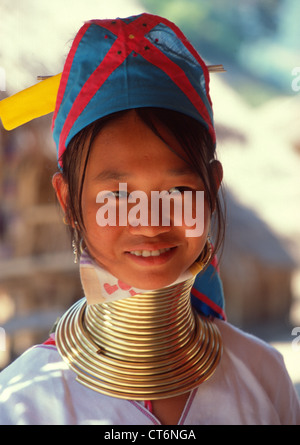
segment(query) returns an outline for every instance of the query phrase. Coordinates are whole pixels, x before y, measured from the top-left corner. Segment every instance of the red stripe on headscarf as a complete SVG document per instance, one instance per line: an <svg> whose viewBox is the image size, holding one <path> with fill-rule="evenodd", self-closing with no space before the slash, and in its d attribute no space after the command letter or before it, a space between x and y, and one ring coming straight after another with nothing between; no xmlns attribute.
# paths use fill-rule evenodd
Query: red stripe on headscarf
<svg viewBox="0 0 300 445"><path fill-rule="evenodd" d="M157 48L153 45L151 45L149 50L144 50L141 55L152 64L156 66L166 73L172 80L182 91L186 95L190 101L199 112L207 124L209 129L210 134L212 138L213 142L215 142L215 136L214 129L212 124L211 119L206 107L201 98L190 82L184 71L175 63L171 61L168 57ZM160 63L155 62L158 60Z"/></svg>
<svg viewBox="0 0 300 445"><path fill-rule="evenodd" d="M227 319L226 315L222 308L220 307L206 296L206 295L198 291L197 289L193 288L192 290L192 294L208 306L215 312L218 314L225 320Z"/></svg>
<svg viewBox="0 0 300 445"><path fill-rule="evenodd" d="M207 67L205 63L190 42L179 28L173 23L164 18L161 18L161 22L172 29L187 49L194 57L197 60L201 67L204 74L206 91L208 100L209 100L210 105L212 105L211 99L209 93L209 73Z"/></svg>

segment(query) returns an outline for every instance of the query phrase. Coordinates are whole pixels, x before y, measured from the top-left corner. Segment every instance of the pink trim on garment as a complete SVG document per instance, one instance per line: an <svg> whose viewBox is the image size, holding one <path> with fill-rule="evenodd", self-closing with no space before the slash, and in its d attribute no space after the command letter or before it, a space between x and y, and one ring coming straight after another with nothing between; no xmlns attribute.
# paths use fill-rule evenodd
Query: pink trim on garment
<svg viewBox="0 0 300 445"><path fill-rule="evenodd" d="M148 418L152 423L157 425L161 425L161 424L157 418L150 412L141 404L138 402L133 400L129 400L130 403L132 404Z"/></svg>
<svg viewBox="0 0 300 445"><path fill-rule="evenodd" d="M183 425L189 412L192 405L194 399L196 395L198 388L193 389L190 394L186 404L184 408L180 418L178 422L178 425Z"/></svg>

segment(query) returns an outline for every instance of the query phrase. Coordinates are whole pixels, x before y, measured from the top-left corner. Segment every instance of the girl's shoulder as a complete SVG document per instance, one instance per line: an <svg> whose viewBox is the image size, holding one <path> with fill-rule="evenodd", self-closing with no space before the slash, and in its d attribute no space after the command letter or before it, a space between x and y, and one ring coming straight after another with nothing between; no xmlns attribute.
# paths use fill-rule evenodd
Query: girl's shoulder
<svg viewBox="0 0 300 445"><path fill-rule="evenodd" d="M27 418L32 407L37 399L44 401L46 405L51 404L52 400L52 395L55 394L55 386L58 390L62 381L65 380L69 373L67 364L63 362L56 348L55 344L47 343L35 346L27 350L0 373L0 424L18 424L17 419ZM49 406L43 406L46 410ZM17 411L22 409L22 413Z"/></svg>
<svg viewBox="0 0 300 445"><path fill-rule="evenodd" d="M241 405L251 407L252 411L258 413L259 418L255 419L257 423L262 422L262 417L267 422L274 418L274 413L276 413L278 423L285 424L299 424L300 420L300 407L297 393L286 368L283 356L280 352L271 345L257 337L242 330L226 322L219 320L214 320L219 329L223 340L223 354L219 368L216 372L216 376L222 387L226 387L226 383L230 382L230 391L237 398L241 398ZM269 417L265 414L269 411L271 413ZM246 417L249 421L249 412Z"/></svg>
<svg viewBox="0 0 300 445"><path fill-rule="evenodd" d="M0 372L0 395L4 384L9 384L9 382L16 382L26 378L33 378L37 375L44 372L45 366L51 367L51 363L57 363L62 361L56 347L54 338L50 337L45 343L33 346L27 350L10 364ZM62 363L62 369L67 366Z"/></svg>
<svg viewBox="0 0 300 445"><path fill-rule="evenodd" d="M215 319L214 322L218 327L221 333L223 340L226 344L227 347L239 350L241 348L243 351L245 348L249 348L262 351L269 354L278 356L279 352L275 348L265 341L250 333L235 326L229 322L219 319Z"/></svg>
<svg viewBox="0 0 300 445"><path fill-rule="evenodd" d="M282 388L286 388L287 393L294 395L295 389L287 370L284 358L278 350L270 344L259 338L236 327L227 322L216 320L216 323L220 330L223 342L223 364L228 371L237 376L247 376L262 385L269 395L278 391L278 384Z"/></svg>

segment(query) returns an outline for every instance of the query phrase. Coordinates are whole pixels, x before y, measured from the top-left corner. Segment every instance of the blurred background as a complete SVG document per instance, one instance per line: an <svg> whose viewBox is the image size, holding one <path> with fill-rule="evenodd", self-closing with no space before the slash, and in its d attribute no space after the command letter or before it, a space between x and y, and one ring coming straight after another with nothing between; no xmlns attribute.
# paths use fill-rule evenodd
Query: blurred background
<svg viewBox="0 0 300 445"><path fill-rule="evenodd" d="M296 0L170 0L96 0L74 1L0 0L0 100L36 83L38 76L61 73L66 55L77 30L87 19L124 17L146 11L167 17L181 28L208 64L223 64L227 73L211 75L211 89L218 140L218 155L224 167L224 181L227 212L227 234L220 265L226 299L226 309L229 321L271 343L283 353L289 372L300 394L300 275L300 3ZM5 131L0 123L0 325L5 333L6 346L0 349L0 368L5 366L27 348L46 339L53 323L73 302L82 296L77 267L73 262L69 236L51 186L51 178L56 169L55 149L50 130L51 115L31 122L11 132Z"/></svg>

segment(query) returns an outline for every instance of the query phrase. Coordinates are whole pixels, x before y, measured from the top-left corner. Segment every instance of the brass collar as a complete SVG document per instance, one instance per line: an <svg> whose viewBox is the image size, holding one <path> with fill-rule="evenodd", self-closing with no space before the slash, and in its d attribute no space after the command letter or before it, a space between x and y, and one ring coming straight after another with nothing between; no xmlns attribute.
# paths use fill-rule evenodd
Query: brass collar
<svg viewBox="0 0 300 445"><path fill-rule="evenodd" d="M190 303L190 292L194 281L193 277L186 281L155 291L148 292L113 302L87 306L85 298L79 301L69 309L59 322L56 332L56 342L59 353L77 375L77 381L100 393L120 398L139 400L152 400L170 397L190 391L209 378L214 372L220 360L222 352L222 340L218 329L213 321L194 312Z"/></svg>

